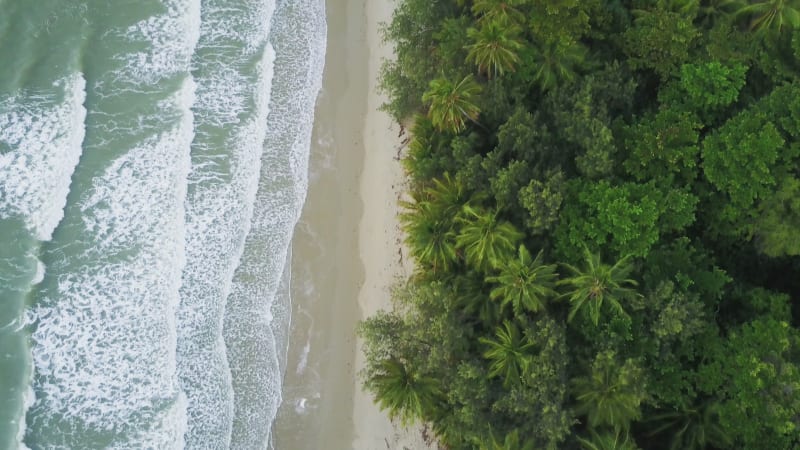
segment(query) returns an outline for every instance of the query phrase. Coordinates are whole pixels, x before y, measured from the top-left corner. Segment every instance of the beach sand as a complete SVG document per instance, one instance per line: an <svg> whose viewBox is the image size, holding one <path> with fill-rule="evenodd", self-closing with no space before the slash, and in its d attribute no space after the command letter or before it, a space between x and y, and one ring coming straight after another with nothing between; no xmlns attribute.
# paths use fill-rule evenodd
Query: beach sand
<svg viewBox="0 0 800 450"><path fill-rule="evenodd" d="M274 427L275 449L282 450L354 449L359 450L427 449L418 426L406 429L392 423L373 403L371 396L361 390L361 380L356 377L364 363L355 329L357 322L381 309L391 309L389 289L396 280L411 273L410 260L403 258L402 239L397 221L398 198L403 190L404 178L398 158L403 146L399 126L377 108L385 101L377 92L376 84L382 59L391 57L391 49L382 44L379 34L379 23L390 20L394 5L391 0L327 0L328 46L322 91L317 104L315 127L312 142L308 198L293 241L293 314L283 402Z"/></svg>

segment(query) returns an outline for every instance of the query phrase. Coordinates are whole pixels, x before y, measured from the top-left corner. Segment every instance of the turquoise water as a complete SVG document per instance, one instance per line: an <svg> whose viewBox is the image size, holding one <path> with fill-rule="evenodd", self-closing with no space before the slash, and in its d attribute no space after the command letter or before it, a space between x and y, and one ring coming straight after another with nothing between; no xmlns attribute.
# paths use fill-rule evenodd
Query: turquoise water
<svg viewBox="0 0 800 450"><path fill-rule="evenodd" d="M0 0L0 161L0 357L0 448L67 449L116 448L266 448L279 400L289 314L288 277L289 242L305 196L309 144L315 98L320 87L325 45L324 7L321 0L36 0Z"/></svg>

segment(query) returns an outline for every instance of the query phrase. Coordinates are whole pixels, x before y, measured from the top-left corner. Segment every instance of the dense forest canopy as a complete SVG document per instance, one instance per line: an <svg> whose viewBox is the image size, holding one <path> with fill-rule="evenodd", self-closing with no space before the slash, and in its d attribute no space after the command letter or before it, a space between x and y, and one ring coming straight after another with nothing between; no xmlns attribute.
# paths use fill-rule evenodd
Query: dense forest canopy
<svg viewBox="0 0 800 450"><path fill-rule="evenodd" d="M428 424L444 449L800 449L800 62L800 0L400 0L384 35L398 57L384 66L382 84L390 99L384 108L413 133L404 161L410 190L401 219L417 272L393 291L394 310L368 319L359 330L367 340L365 385L392 417Z"/></svg>

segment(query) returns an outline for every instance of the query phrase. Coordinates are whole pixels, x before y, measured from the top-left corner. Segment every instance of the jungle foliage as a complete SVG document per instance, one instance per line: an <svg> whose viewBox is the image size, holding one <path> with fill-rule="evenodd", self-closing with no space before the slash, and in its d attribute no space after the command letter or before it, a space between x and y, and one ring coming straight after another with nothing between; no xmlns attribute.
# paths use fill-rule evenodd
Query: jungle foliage
<svg viewBox="0 0 800 450"><path fill-rule="evenodd" d="M360 324L366 343L365 385L393 418L427 423L444 449L727 449L780 450L800 447L800 0L401 0L383 33L398 58L385 64L380 82L390 101L383 108L411 129L411 138L403 162L410 183L401 221L417 271L393 290L394 311L381 313Z"/></svg>

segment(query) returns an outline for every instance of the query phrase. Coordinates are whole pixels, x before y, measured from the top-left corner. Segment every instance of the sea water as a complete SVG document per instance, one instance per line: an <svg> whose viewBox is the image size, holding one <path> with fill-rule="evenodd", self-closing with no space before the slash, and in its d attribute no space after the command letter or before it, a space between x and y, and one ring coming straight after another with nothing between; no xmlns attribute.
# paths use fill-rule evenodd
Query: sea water
<svg viewBox="0 0 800 450"><path fill-rule="evenodd" d="M270 444L270 431L279 403L289 321L289 243L306 194L308 153L315 99L320 88L325 46L325 14L323 0L0 0L0 339L0 448L75 449L267 448Z"/></svg>

